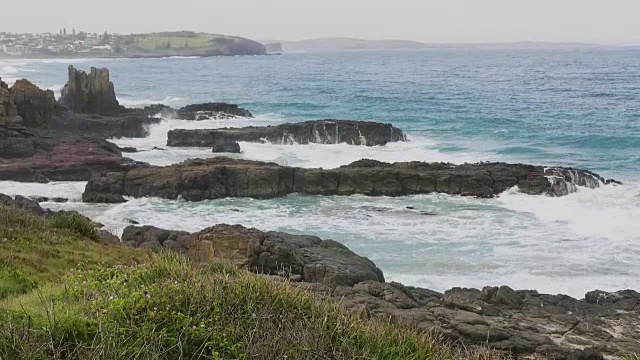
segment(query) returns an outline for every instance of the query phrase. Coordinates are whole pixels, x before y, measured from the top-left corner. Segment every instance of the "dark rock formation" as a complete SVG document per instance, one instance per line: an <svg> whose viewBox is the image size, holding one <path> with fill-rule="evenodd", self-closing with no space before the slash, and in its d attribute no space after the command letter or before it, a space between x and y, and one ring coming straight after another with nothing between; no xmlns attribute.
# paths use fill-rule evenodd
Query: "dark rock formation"
<svg viewBox="0 0 640 360"><path fill-rule="evenodd" d="M553 186L547 177L551 171L557 174L576 172L583 174L580 170L557 168L544 169L544 167L519 164L487 163L455 165L442 163L411 162L390 164L371 160L361 160L336 169L310 169L281 166L276 164L219 157L205 160L196 159L165 167L140 167L124 172L101 174L90 179L83 195L83 200L87 202L124 202L123 196L141 197L150 196L171 199L183 198L189 201L197 201L230 197L249 197L261 199L280 197L293 193L312 195L346 195L361 194L371 196L398 196L438 192L462 196L491 197L517 185L521 192L529 194L548 194L556 196L565 195L570 186L560 188ZM583 176L592 176L585 172Z"/></svg>
<svg viewBox="0 0 640 360"><path fill-rule="evenodd" d="M148 226L141 227L131 226L124 230L123 241L126 245L155 251L170 250L186 253L194 259L205 262L223 259L254 272L266 274L274 281L289 281L290 285L312 293L316 296L337 301L348 310L368 318L388 319L396 323L423 330L441 333L446 339L470 346L491 346L517 358L602 359L602 353L613 358L640 352L639 332L640 320L640 294L631 290L610 293L595 291L587 294L584 301L561 295L547 295L528 290L516 291L506 286L485 288L481 290L455 288L443 293L407 286L394 282L386 283L382 272L368 259L357 255L333 240L323 240L312 236L294 235L278 232L263 232L237 225L217 225L194 234L165 230Z"/></svg>
<svg viewBox="0 0 640 360"><path fill-rule="evenodd" d="M62 111L56 120L55 128L75 133L90 135L106 139L111 138L120 138L124 137L141 138L148 136L148 129L149 125L159 123L162 119L151 116L143 110L127 109L117 116L107 116L73 113L69 111Z"/></svg>
<svg viewBox="0 0 640 360"><path fill-rule="evenodd" d="M23 119L24 125L29 126L40 126L53 123L59 111L53 91L49 90L42 90L27 80L22 79L15 82L10 90L14 98L18 113Z"/></svg>
<svg viewBox="0 0 640 360"><path fill-rule="evenodd" d="M223 143L214 145L212 151L212 152L217 153L239 153L242 151L238 142L225 142Z"/></svg>
<svg viewBox="0 0 640 360"><path fill-rule="evenodd" d="M233 117L242 117L251 118L254 116L248 110L241 108L235 104L219 103L206 103L202 104L195 104L186 106L176 111L177 118L187 120L196 120L219 119Z"/></svg>
<svg viewBox="0 0 640 360"><path fill-rule="evenodd" d="M304 281L323 284L330 287L343 286L352 286L360 282L369 280L384 281L383 273L368 259L357 255L341 244L331 240L323 240L315 236L294 235L278 232L263 232L238 225L218 225L194 234L164 230L149 226L140 227L130 226L124 230L122 242L130 246L148 248L153 250L168 249L187 252L201 261L210 261L214 259L223 259L231 261L237 265L257 272L298 278Z"/></svg>
<svg viewBox="0 0 640 360"><path fill-rule="evenodd" d="M360 121L334 120L319 120L285 124L274 126L215 129L206 129L188 130L184 129L172 130L168 133L168 146L181 146L210 147L222 142L236 141L259 142L267 142L279 144L307 144L312 143L327 144L348 143L346 144L373 146L384 145L390 142L406 141L406 137L400 129L394 127L390 124Z"/></svg>
<svg viewBox="0 0 640 360"><path fill-rule="evenodd" d="M0 77L0 124L5 126L13 125L22 124L22 119L18 115L17 107L15 103L13 95L10 91L6 83L3 82Z"/></svg>
<svg viewBox="0 0 640 360"><path fill-rule="evenodd" d="M123 158L117 146L104 140L83 136L44 129L33 128L29 129L18 125L6 126L0 125L0 180L9 180L29 182L68 181L85 181L98 173L118 171L125 171L131 166L141 165L130 159Z"/></svg>
<svg viewBox="0 0 640 360"><path fill-rule="evenodd" d="M119 115L123 110L116 98L113 84L109 78L109 70L105 68L101 69L92 68L89 74L83 71L76 70L71 64L68 70L68 81L62 90L61 97L61 101L63 105L73 112L87 114L97 114L107 116Z"/></svg>

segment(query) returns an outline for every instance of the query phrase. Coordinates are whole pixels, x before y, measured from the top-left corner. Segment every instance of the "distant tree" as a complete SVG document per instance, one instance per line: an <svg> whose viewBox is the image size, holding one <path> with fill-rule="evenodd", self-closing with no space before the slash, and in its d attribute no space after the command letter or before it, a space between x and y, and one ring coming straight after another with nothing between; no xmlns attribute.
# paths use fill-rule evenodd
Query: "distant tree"
<svg viewBox="0 0 640 360"><path fill-rule="evenodd" d="M66 36L67 35L67 31L65 27L63 30L63 36Z"/></svg>
<svg viewBox="0 0 640 360"><path fill-rule="evenodd" d="M110 35L105 31L102 37L103 40L107 40L107 42L110 38Z"/></svg>
<svg viewBox="0 0 640 360"><path fill-rule="evenodd" d="M61 28L59 31L59 36L62 37L63 35L63 31Z"/></svg>
<svg viewBox="0 0 640 360"><path fill-rule="evenodd" d="M75 37L76 33L75 26L74 28L73 26L72 33Z"/></svg>
<svg viewBox="0 0 640 360"><path fill-rule="evenodd" d="M119 42L115 44L113 50L116 53L121 53L123 50Z"/></svg>
<svg viewBox="0 0 640 360"><path fill-rule="evenodd" d="M171 49L172 45L172 44L169 40L166 44L166 49Z"/></svg>
<svg viewBox="0 0 640 360"><path fill-rule="evenodd" d="M78 38L81 40L86 40L87 36L87 33L86 33L82 31L81 30L78 34Z"/></svg>
<svg viewBox="0 0 640 360"><path fill-rule="evenodd" d="M189 42L187 41L189 40L185 41L184 47L187 48L189 47Z"/></svg>

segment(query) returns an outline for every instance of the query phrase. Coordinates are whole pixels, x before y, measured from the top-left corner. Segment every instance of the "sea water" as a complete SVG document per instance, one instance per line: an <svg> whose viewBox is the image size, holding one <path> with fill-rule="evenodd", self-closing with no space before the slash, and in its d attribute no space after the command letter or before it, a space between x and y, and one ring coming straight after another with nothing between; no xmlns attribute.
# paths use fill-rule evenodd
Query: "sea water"
<svg viewBox="0 0 640 360"><path fill-rule="evenodd" d="M368 51L252 57L140 59L0 60L0 77L9 82L25 77L60 94L69 63L87 71L90 66L109 67L120 103L134 108L158 102L177 107L197 102L222 101L237 103L255 113L255 119L192 121L166 119L150 128L149 138L112 140L117 144L147 150L126 156L158 165L169 165L189 158L218 156L206 148L166 148L166 132L178 128L211 128L274 124L324 118L371 120L392 123L405 131L410 141L379 147L358 147L347 145L285 145L241 143L242 153L232 157L275 162L289 166L335 168L366 157L386 161L443 161L452 162L503 161L580 167L623 181L625 185L586 189L562 198L524 195L513 189L494 199L478 199L436 194L394 198L293 196L274 200L226 199L196 203L149 198L114 205L84 204L80 200L85 183L24 184L0 181L0 193L69 197L69 204L43 204L53 209L75 209L105 224L109 230L119 234L130 220L171 229L194 231L219 223L237 223L262 229L315 235L340 241L359 254L370 257L384 272L387 279L438 290L459 286L506 285L580 297L592 290L640 289L640 167L640 49L596 48L592 49L502 49L498 50L446 49L412 51Z"/></svg>

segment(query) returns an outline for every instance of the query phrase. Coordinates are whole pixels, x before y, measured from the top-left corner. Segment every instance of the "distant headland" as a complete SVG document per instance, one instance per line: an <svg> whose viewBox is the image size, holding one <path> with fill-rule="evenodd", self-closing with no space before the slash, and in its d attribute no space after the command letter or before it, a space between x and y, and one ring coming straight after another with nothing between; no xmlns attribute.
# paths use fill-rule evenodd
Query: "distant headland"
<svg viewBox="0 0 640 360"><path fill-rule="evenodd" d="M20 34L0 32L0 57L7 58L73 58L77 57L90 58L144 58L180 56L224 56L247 55L267 55L267 49L261 43L241 37L203 33L188 31L164 32L126 35L106 32L101 34L62 29L58 33Z"/></svg>

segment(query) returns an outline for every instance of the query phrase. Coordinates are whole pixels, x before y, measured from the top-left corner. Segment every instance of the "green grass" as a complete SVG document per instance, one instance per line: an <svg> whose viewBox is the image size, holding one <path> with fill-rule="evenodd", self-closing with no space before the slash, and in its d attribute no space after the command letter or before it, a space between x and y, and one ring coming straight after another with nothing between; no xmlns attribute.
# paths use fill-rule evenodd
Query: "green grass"
<svg viewBox="0 0 640 360"><path fill-rule="evenodd" d="M0 207L0 288L9 289L0 301L0 359L332 359L494 359L496 354L463 351L444 344L438 336L380 321L366 320L347 312L334 302L319 299L286 283L275 282L224 263L198 264L179 254L150 255L130 248L102 245L82 235L86 229L69 220L43 220L23 212Z"/></svg>
<svg viewBox="0 0 640 360"><path fill-rule="evenodd" d="M172 48L204 48L212 46L212 40L218 38L218 35L201 33L196 33L195 36L190 37L178 36L174 36L170 33L166 34L158 33L153 34L141 35L135 35L133 38L133 44L138 47L144 50L155 50L162 46L163 44L170 43Z"/></svg>

